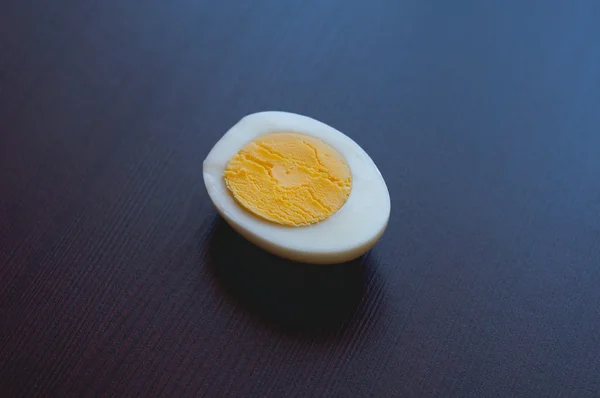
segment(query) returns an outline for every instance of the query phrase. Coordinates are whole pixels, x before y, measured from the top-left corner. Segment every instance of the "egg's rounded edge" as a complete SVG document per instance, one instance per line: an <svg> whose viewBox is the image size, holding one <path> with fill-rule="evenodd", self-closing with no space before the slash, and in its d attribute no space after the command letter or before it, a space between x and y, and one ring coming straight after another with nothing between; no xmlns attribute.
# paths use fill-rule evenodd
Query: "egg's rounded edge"
<svg viewBox="0 0 600 398"><path fill-rule="evenodd" d="M356 259L363 255L373 248L383 233L383 229L376 237L362 245L346 251L334 252L317 252L301 251L288 248L282 247L259 236L244 228L240 225L234 222L223 213L219 212L228 225L244 238L256 246L276 256L289 260L302 263L320 265L324 266L345 263Z"/></svg>

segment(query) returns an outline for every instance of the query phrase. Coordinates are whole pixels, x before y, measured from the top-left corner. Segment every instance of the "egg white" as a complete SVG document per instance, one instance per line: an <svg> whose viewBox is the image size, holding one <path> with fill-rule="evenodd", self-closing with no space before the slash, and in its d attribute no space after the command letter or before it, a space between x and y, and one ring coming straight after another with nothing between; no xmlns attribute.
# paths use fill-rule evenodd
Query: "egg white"
<svg viewBox="0 0 600 398"><path fill-rule="evenodd" d="M295 261L318 264L342 263L356 258L368 251L382 235L389 220L391 204L388 190L383 177L370 157L357 143L339 131L317 120L297 114L275 111L269 111L248 115L231 128L216 144L205 159L203 165L203 176L208 193L217 210L232 228L254 244L273 254ZM260 136L279 132L295 132L313 136L330 145L344 157L352 173L352 187L350 195L343 207L326 219L318 223L301 227L282 226L262 219L250 213L234 200L223 181L223 173L230 159L247 144Z"/></svg>

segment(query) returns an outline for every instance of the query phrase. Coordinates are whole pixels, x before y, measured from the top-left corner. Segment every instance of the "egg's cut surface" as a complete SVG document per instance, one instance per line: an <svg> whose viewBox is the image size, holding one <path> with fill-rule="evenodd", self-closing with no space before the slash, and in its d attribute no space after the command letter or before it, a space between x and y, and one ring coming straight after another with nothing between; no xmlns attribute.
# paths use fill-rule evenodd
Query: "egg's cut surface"
<svg viewBox="0 0 600 398"><path fill-rule="evenodd" d="M204 179L210 197L218 211L233 228L253 243L272 253L292 260L311 263L338 263L351 260L367 252L384 233L390 214L390 199L386 185L379 171L367 153L356 143L338 130L309 117L285 112L260 112L245 117L228 131L216 144L205 159L203 166Z"/></svg>

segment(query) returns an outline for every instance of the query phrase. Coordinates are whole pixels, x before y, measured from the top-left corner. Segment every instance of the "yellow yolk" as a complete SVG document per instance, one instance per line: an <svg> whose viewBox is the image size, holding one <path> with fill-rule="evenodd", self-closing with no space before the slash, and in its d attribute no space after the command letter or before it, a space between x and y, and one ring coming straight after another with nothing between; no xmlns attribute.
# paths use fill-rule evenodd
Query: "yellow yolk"
<svg viewBox="0 0 600 398"><path fill-rule="evenodd" d="M350 170L343 157L330 146L318 139L307 135L295 133L275 133L259 137L242 148L228 163L223 176L227 187L237 202L250 212L266 220L286 226L303 226L313 224L325 219L340 209L349 197L352 185L352 178Z"/></svg>

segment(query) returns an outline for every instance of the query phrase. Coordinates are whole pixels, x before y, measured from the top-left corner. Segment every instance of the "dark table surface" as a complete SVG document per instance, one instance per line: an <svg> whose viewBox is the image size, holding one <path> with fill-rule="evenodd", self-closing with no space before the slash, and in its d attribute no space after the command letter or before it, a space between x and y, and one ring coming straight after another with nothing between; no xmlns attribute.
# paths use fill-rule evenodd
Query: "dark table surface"
<svg viewBox="0 0 600 398"><path fill-rule="evenodd" d="M0 397L169 396L498 397L600 397L600 1L234 0L4 0L0 10ZM380 243L364 258L349 264L323 267L297 265L269 256L239 238L217 215L202 184L202 161L212 146L242 115L263 110L284 110L310 115L346 132L371 155L387 181L393 205L389 228Z"/></svg>

